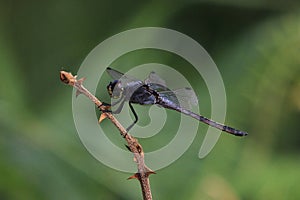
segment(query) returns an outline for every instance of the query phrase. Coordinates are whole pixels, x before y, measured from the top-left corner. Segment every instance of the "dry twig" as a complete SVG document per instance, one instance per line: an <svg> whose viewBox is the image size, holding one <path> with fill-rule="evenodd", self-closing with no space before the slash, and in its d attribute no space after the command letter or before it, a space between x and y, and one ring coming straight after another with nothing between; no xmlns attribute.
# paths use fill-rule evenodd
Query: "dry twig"
<svg viewBox="0 0 300 200"><path fill-rule="evenodd" d="M138 140L129 134L128 134L126 130L117 120L110 112L106 112L108 108L107 105L104 104L86 89L82 84L85 78L80 78L82 79L77 80L76 76L74 76L70 73L61 70L60 75L60 80L66 84L73 86L77 90L76 95L83 94L88 97L92 101L93 101L98 108L103 112L99 120L100 122L105 118L110 119L113 124L119 129L120 133L124 138L126 140L128 149L134 154L134 160L137 164L138 172L132 176L127 179L138 179L140 183L144 200L151 200L152 196L150 186L149 175L156 173L150 169L145 165L144 158L144 153L142 147L138 142Z"/></svg>

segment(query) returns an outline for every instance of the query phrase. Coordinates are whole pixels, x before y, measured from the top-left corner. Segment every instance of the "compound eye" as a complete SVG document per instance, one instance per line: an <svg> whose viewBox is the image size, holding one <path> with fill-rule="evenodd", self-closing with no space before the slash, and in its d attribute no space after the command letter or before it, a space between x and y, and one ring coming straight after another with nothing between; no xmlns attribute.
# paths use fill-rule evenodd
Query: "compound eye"
<svg viewBox="0 0 300 200"><path fill-rule="evenodd" d="M116 82L114 81L112 82L110 82L107 86L107 90L110 96L114 95L113 94L113 91L116 84Z"/></svg>
<svg viewBox="0 0 300 200"><path fill-rule="evenodd" d="M124 89L122 88L121 83L117 80L114 81L109 83L109 85L107 87L108 92L111 98L120 98L122 94Z"/></svg>
<svg viewBox="0 0 300 200"><path fill-rule="evenodd" d="M109 87L108 90L109 95L112 96L112 92L113 94L111 87Z"/></svg>

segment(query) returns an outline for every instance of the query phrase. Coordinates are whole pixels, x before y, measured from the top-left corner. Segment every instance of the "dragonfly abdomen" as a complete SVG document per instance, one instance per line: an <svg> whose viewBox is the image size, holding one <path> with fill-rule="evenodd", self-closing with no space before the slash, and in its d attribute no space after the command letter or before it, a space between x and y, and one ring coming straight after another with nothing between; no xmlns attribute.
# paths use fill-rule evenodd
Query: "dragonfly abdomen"
<svg viewBox="0 0 300 200"><path fill-rule="evenodd" d="M166 108L172 109L182 113L204 123L208 125L216 128L220 130L236 136L246 136L248 133L241 131L236 129L219 123L205 117L183 108L166 102L161 102L160 100L159 104Z"/></svg>

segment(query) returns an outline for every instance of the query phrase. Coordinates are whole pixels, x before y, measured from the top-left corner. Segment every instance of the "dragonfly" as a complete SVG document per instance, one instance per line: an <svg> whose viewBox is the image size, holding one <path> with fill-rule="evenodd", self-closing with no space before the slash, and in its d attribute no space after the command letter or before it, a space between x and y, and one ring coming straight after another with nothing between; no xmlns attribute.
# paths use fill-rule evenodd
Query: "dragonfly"
<svg viewBox="0 0 300 200"><path fill-rule="evenodd" d="M134 109L132 104L147 105L155 105L179 112L186 115L191 117L212 127L216 128L227 133L237 136L245 136L249 133L242 131L238 130L229 126L224 125L199 114L193 112L186 108L180 103L179 99L183 98L190 101L188 104L197 104L197 99L192 89L187 87L177 90L170 90L166 85L164 80L158 76L155 72L151 72L147 78L143 81L108 67L106 70L107 72L113 79L107 86L108 93L112 99L118 99L109 106L119 105L115 111L109 111L115 114L120 113L123 107L125 102L128 102L129 107L135 118L133 122L127 129L128 132L138 121L138 116Z"/></svg>

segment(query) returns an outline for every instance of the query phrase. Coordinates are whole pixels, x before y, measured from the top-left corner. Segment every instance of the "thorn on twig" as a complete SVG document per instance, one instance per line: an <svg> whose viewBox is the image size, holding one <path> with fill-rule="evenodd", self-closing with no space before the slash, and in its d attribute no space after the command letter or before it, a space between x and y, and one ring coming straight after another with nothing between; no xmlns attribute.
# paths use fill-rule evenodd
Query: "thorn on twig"
<svg viewBox="0 0 300 200"><path fill-rule="evenodd" d="M99 106L98 107L102 112L102 113L99 118L99 125L104 119L108 118L107 117L106 113L108 112L112 112L108 109L111 109L111 105L106 103L103 103Z"/></svg>
<svg viewBox="0 0 300 200"><path fill-rule="evenodd" d="M141 176L140 178L140 173L135 173L135 174L127 178L127 180L133 179L137 179L140 180ZM150 171L148 167L149 172L148 170L145 174L146 176L147 177L152 174L157 174L153 171L151 169Z"/></svg>
<svg viewBox="0 0 300 200"><path fill-rule="evenodd" d="M82 85L83 81L85 81L86 78L84 77L78 80L77 81L78 84L81 85ZM76 92L76 99L81 93L82 95L82 92L78 90ZM74 77L77 78L77 76Z"/></svg>
<svg viewBox="0 0 300 200"><path fill-rule="evenodd" d="M104 113L102 113L99 118L99 124L105 119L107 118L107 115Z"/></svg>
<svg viewBox="0 0 300 200"><path fill-rule="evenodd" d="M82 94L78 89L76 92L76 98L81 94Z"/></svg>
<svg viewBox="0 0 300 200"><path fill-rule="evenodd" d="M149 172L146 172L147 176L148 176L152 174L156 174L156 172L150 170Z"/></svg>
<svg viewBox="0 0 300 200"><path fill-rule="evenodd" d="M127 178L127 180L134 179L139 179L139 173L135 173L135 174Z"/></svg>
<svg viewBox="0 0 300 200"><path fill-rule="evenodd" d="M82 84L84 80L85 82L86 78L84 77L80 79L77 81L79 84Z"/></svg>

